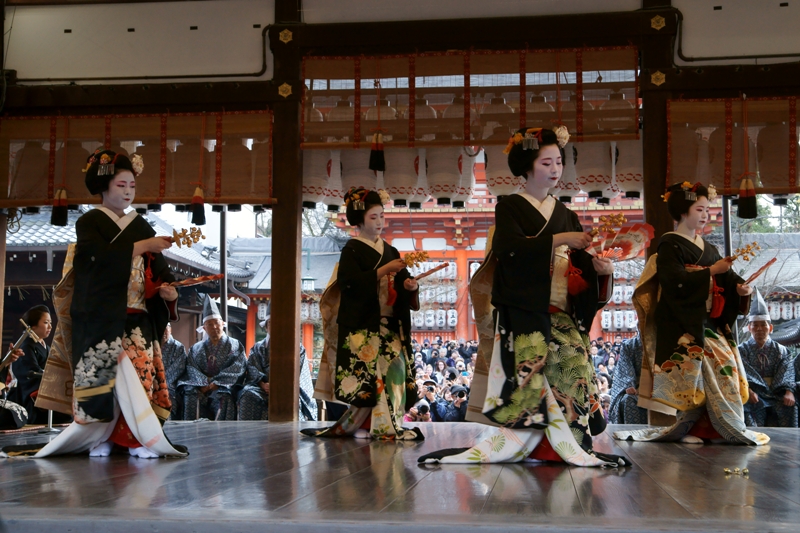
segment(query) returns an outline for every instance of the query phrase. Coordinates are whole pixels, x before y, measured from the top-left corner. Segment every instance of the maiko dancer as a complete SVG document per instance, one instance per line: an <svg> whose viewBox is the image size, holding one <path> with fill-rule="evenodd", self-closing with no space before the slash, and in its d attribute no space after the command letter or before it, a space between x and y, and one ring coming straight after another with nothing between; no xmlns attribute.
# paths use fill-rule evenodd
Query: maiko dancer
<svg viewBox="0 0 800 533"><path fill-rule="evenodd" d="M724 440L733 443L761 445L769 441L769 436L746 429L743 407L749 396L746 372L731 332L737 316L746 313L752 288L731 269L732 258L722 258L716 248L702 238L701 233L708 220L709 201L715 199L715 191L697 183L684 182L670 187L664 195L670 215L677 223L677 229L661 236L657 255L650 258L636 288L634 300L639 316L644 353L639 391L639 405L655 411L678 416L673 426L614 432L614 438L642 441L680 441L688 443L703 443L703 439Z"/></svg>
<svg viewBox="0 0 800 533"><path fill-rule="evenodd" d="M349 410L332 426L325 429L304 429L303 433L310 436L325 437L353 436L363 438L406 440L416 440L424 438L418 428L402 428L403 415L417 400L414 379L414 365L410 344L410 309L418 309L418 283L410 275L398 251L379 237L384 225L384 204L389 200L377 192L354 187L345 196L346 214L349 224L359 228L358 236L349 240L342 251L334 285L328 287L321 303L326 341L325 364L321 364L316 396L349 404ZM327 356L335 360L328 363Z"/></svg>
<svg viewBox="0 0 800 533"><path fill-rule="evenodd" d="M102 206L83 215L76 224L77 242L71 269L66 271L62 284L74 282L70 308L71 326L71 349L74 383L73 410L75 422L42 449L30 446L6 447L3 451L9 455L32 455L43 457L61 454L88 452L92 456L107 456L116 444L132 456L143 458L187 456L185 447L170 444L161 427L170 414L169 393L160 351L160 344L167 322L178 318L175 312L177 291L166 283L175 281L161 252L172 245L169 239L158 237L148 223L134 211L126 212L134 199L136 177L143 169L141 158L132 158L106 150L97 150L88 160L85 182L90 193L102 195Z"/></svg>
<svg viewBox="0 0 800 533"><path fill-rule="evenodd" d="M469 410L484 414L487 422L501 427L494 435L472 448L442 450L418 458L421 463L511 463L529 459L562 461L579 466L624 466L630 464L626 458L598 453L592 449L592 435L599 435L606 426L598 394L597 380L590 355L588 333L595 314L607 301L611 293L613 265L609 259L593 257L586 250L593 238L583 231L576 214L547 193L557 184L562 172L563 148L570 137L565 127L556 129L522 129L508 142L508 164L513 174L526 179L523 192L503 198L496 206L496 226L489 255L471 283L472 298L490 292L494 316L476 306L476 320L481 327L495 328L485 398L477 391L482 387L473 381Z"/></svg>

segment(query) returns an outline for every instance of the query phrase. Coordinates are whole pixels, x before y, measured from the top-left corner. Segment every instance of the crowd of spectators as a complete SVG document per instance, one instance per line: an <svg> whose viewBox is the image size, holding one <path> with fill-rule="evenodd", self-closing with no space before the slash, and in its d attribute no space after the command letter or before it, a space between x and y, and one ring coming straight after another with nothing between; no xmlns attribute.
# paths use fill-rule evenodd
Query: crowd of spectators
<svg viewBox="0 0 800 533"><path fill-rule="evenodd" d="M621 335L616 335L613 342L606 341L601 337L591 341L590 353L597 375L600 403L607 421L612 399L609 393L613 385L614 373L622 346L623 339Z"/></svg>

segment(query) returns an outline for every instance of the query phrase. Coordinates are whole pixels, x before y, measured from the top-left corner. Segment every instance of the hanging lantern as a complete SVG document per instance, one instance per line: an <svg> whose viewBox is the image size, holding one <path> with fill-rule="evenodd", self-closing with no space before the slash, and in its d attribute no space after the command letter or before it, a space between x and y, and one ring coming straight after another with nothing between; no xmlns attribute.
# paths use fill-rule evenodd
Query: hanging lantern
<svg viewBox="0 0 800 533"><path fill-rule="evenodd" d="M459 158L462 151L461 147L437 147L428 149L427 154L428 169L427 170L428 182L431 194L436 200L438 205L450 205L453 197L457 194L460 180Z"/></svg>
<svg viewBox="0 0 800 533"><path fill-rule="evenodd" d="M326 205L329 212L338 212L343 203L343 199L344 193L342 189L341 166L341 150L334 150L330 152L330 156L327 162L326 167L328 179L322 198L322 202Z"/></svg>
<svg viewBox="0 0 800 533"><path fill-rule="evenodd" d="M502 152L505 147L500 145L484 146L484 155L486 167L485 171L487 187L490 193L499 199L516 193L521 189L523 180L517 176L513 176L508 166L508 156Z"/></svg>
<svg viewBox="0 0 800 533"><path fill-rule="evenodd" d="M329 160L329 151L325 150L303 150L302 207L308 209L315 209L317 204L322 201L328 181L327 165Z"/></svg>
<svg viewBox="0 0 800 533"><path fill-rule="evenodd" d="M480 267L481 263L476 262L472 262L469 266L470 279L471 279Z"/></svg>
<svg viewBox="0 0 800 533"><path fill-rule="evenodd" d="M415 196L415 192L418 178L415 168L415 161L417 157L417 149L403 148L401 149L391 149L385 151L386 169L383 174L385 188L394 201L394 207L407 207L409 203Z"/></svg>
<svg viewBox="0 0 800 533"><path fill-rule="evenodd" d="M586 142L577 144L577 148L579 156L576 163L577 182L581 189L587 192L589 198L601 198L605 188L611 184L612 180L611 174L612 164L610 146L609 142Z"/></svg>
<svg viewBox="0 0 800 533"><path fill-rule="evenodd" d="M457 301L458 295L456 287L452 287L448 290L447 295L447 303L450 304L455 304Z"/></svg>
<svg viewBox="0 0 800 533"><path fill-rule="evenodd" d="M614 330L619 331L624 328L624 311L613 311L613 324Z"/></svg>
<svg viewBox="0 0 800 533"><path fill-rule="evenodd" d="M442 118L449 119L464 118L464 107L465 101L463 97L455 97L452 103L446 108L442 114ZM477 120L477 112L470 106L469 115L470 124L474 124ZM455 134L455 138L459 138L463 137L463 128L459 128Z"/></svg>
<svg viewBox="0 0 800 533"><path fill-rule="evenodd" d="M418 154L414 161L414 166L417 178L415 193L409 204L409 209L421 209L422 205L430 199L430 192L427 175L427 153L425 148L418 149Z"/></svg>
<svg viewBox="0 0 800 533"><path fill-rule="evenodd" d="M725 171L725 128L718 128L709 136L709 157L712 182L718 184L724 183ZM742 127L733 127L732 131L731 140L732 145L730 167L731 174L731 189L738 190L739 178L745 172L743 148L744 142L744 133ZM750 155L748 163L749 171L755 172L756 157L755 147L748 137L748 151ZM694 176L685 178L693 183ZM679 179L672 179L673 183L683 181ZM674 147L672 153L676 153Z"/></svg>
<svg viewBox="0 0 800 533"><path fill-rule="evenodd" d="M642 135L639 140L631 141L617 141L618 157L615 168L616 181L618 186L625 194L625 198L630 198L641 199L643 192L643 148Z"/></svg>
<svg viewBox="0 0 800 533"><path fill-rule="evenodd" d="M425 326L429 329L433 329L436 324L436 320L435 311L430 309L425 311Z"/></svg>
<svg viewBox="0 0 800 533"><path fill-rule="evenodd" d="M623 300L627 303L632 303L632 299L635 289L636 288L632 285L626 285L624 288L624 293Z"/></svg>
<svg viewBox="0 0 800 533"><path fill-rule="evenodd" d="M793 313L794 317L799 318L800 318L800 301L796 301L793 305Z"/></svg>
<svg viewBox="0 0 800 533"><path fill-rule="evenodd" d="M789 158L789 145L786 141L789 137L789 126L785 124L772 124L760 130L757 139L757 153L759 173L761 184L764 188L786 187L790 181L787 162ZM788 205L788 196L782 195L771 195L774 205Z"/></svg>
<svg viewBox="0 0 800 533"><path fill-rule="evenodd" d="M612 320L612 316L611 311L605 310L601 312L601 328L607 331L611 329Z"/></svg>
<svg viewBox="0 0 800 533"><path fill-rule="evenodd" d="M310 313L309 304L306 302L302 302L301 305L300 313L300 317L302 322L308 321L310 317Z"/></svg>
<svg viewBox="0 0 800 533"><path fill-rule="evenodd" d="M375 190L377 179L376 173L369 169L369 163L370 151L365 149L354 149L352 150L343 150L341 153L342 177L342 187L343 191L347 191L354 187L361 187L368 190Z"/></svg>
<svg viewBox="0 0 800 533"><path fill-rule="evenodd" d="M637 318L636 312L632 310L627 310L629 311L625 311L625 329L632 330L636 328L638 323Z"/></svg>
<svg viewBox="0 0 800 533"><path fill-rule="evenodd" d="M790 301L781 302L781 320L791 320L793 317L793 305Z"/></svg>
<svg viewBox="0 0 800 533"><path fill-rule="evenodd" d="M457 276L457 266L455 262L451 261L448 265L444 270L446 279L455 280Z"/></svg>
<svg viewBox="0 0 800 533"><path fill-rule="evenodd" d="M328 122L345 122L354 123L356 110L355 110L351 101L347 100L339 100L334 108L329 111L327 118ZM340 138L332 137L329 138L330 141L338 141L347 142L351 140L349 135Z"/></svg>
<svg viewBox="0 0 800 533"><path fill-rule="evenodd" d="M477 158L480 150L475 151L473 156L471 150L463 148L458 159L458 165L460 176L457 192L452 199L452 208L464 208L467 202L473 197L475 185L475 175L474 170Z"/></svg>
<svg viewBox="0 0 800 533"><path fill-rule="evenodd" d="M600 123L601 129L612 132L634 131L638 125L634 123L634 115L632 111L634 107L633 103L625 99L622 92L610 94L607 101L603 102L600 106L600 110L607 111L615 110L619 111L619 116L601 118Z"/></svg>
<svg viewBox="0 0 800 533"><path fill-rule="evenodd" d="M561 178L554 188L554 193L562 203L571 203L573 198L581 192L580 186L578 184L576 166L576 162L580 155L576 147L573 143L568 143L565 147L565 159L563 162L563 169Z"/></svg>
<svg viewBox="0 0 800 533"><path fill-rule="evenodd" d="M458 321L458 313L456 309L451 309L447 311L447 324L448 328L452 329L456 328Z"/></svg>
<svg viewBox="0 0 800 533"><path fill-rule="evenodd" d="M527 127L551 127L550 120L553 118L554 106L548 103L545 96L533 94L530 98L526 108L527 115L526 120Z"/></svg>
<svg viewBox="0 0 800 533"><path fill-rule="evenodd" d="M319 304L318 302L312 302L310 305L310 317L312 321L319 321L321 318L321 314Z"/></svg>
<svg viewBox="0 0 800 533"><path fill-rule="evenodd" d="M770 301L768 305L769 314L772 321L776 321L780 319L781 313L780 302Z"/></svg>
<svg viewBox="0 0 800 533"><path fill-rule="evenodd" d="M425 313L421 311L417 311L412 313L412 317L413 323L414 328L419 329L423 328L425 324Z"/></svg>
<svg viewBox="0 0 800 533"><path fill-rule="evenodd" d="M442 287L437 291L436 298L436 302L440 304L443 304L447 302L447 289L443 287Z"/></svg>
<svg viewBox="0 0 800 533"><path fill-rule="evenodd" d="M508 114L514 114L514 109L510 106L506 104L505 98L499 97L493 97L488 105L483 108L481 115L484 122L482 137L484 139L491 137L494 133L496 128L504 126L504 120ZM493 118L492 115L498 115Z"/></svg>
<svg viewBox="0 0 800 533"><path fill-rule="evenodd" d="M436 310L436 325L435 325L437 329L443 329L446 327L447 321L446 311L442 309L438 309L440 310Z"/></svg>
<svg viewBox="0 0 800 533"><path fill-rule="evenodd" d="M623 300L623 291L621 286L617 285L615 285L613 289L612 296L612 301L616 304L621 304Z"/></svg>

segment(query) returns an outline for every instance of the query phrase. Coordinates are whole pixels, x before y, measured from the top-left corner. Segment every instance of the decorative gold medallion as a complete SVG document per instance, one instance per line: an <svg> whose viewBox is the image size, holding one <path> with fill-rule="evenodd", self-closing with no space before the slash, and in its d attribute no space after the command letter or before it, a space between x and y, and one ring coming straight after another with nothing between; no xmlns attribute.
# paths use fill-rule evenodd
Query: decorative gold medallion
<svg viewBox="0 0 800 533"><path fill-rule="evenodd" d="M293 35L291 31L288 29L284 29L281 33L280 31L279 37L280 41L284 43L288 43L293 40ZM662 20L663 22L663 17Z"/></svg>
<svg viewBox="0 0 800 533"><path fill-rule="evenodd" d="M665 18L659 15L657 15L651 19L651 27L656 30L659 30L665 27L666 23Z"/></svg>
<svg viewBox="0 0 800 533"><path fill-rule="evenodd" d="M283 83L278 89L279 95L285 98L286 98L292 94L292 86L287 83Z"/></svg>
<svg viewBox="0 0 800 533"><path fill-rule="evenodd" d="M651 83L657 86L659 86L665 83L666 79L666 78L665 74L659 71L655 71L651 76Z"/></svg>

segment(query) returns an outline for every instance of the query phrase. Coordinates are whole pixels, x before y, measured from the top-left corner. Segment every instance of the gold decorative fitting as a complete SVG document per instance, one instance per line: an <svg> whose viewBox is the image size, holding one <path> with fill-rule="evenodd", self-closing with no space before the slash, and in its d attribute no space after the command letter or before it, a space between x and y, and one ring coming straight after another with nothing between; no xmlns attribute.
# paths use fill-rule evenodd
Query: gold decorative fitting
<svg viewBox="0 0 800 533"><path fill-rule="evenodd" d="M666 23L665 18L659 15L657 15L651 19L651 27L656 30L659 30L665 27Z"/></svg>
<svg viewBox="0 0 800 533"><path fill-rule="evenodd" d="M659 71L657 71L651 74L651 83L657 86L659 86L665 83L666 79L666 78L665 74Z"/></svg>
<svg viewBox="0 0 800 533"><path fill-rule="evenodd" d="M292 94L292 87L288 83L284 83L278 88L279 95L285 98L286 98Z"/></svg>
<svg viewBox="0 0 800 533"><path fill-rule="evenodd" d="M280 32L279 37L280 41L284 43L288 43L292 41L293 37L293 36L292 32L288 29L284 29L284 30Z"/></svg>

